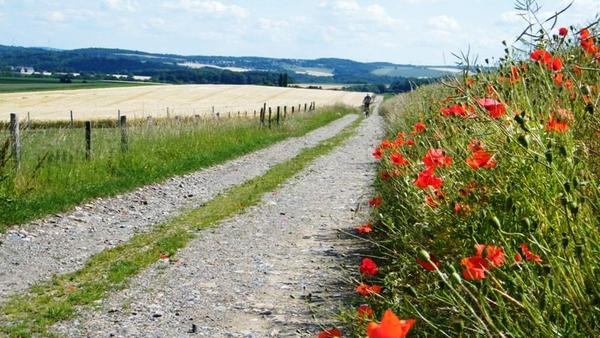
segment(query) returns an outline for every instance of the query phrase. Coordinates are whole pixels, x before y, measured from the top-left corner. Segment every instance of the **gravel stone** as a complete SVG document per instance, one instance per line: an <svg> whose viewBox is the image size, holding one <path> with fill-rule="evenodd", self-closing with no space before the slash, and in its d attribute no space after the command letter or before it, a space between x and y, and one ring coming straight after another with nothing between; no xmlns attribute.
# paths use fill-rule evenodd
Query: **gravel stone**
<svg viewBox="0 0 600 338"><path fill-rule="evenodd" d="M66 337L313 337L321 330L318 321L323 318L322 325L330 327L333 313L348 294L342 286L349 276L342 266L359 264L360 256L355 252L362 244L349 234L368 217L368 202L377 164L371 153L381 137L383 128L381 117L374 114L362 121L357 134L330 153L314 161L311 165L274 191L264 195L261 202L211 228L196 232L196 238L174 256L176 263L161 260L132 278L127 288L111 293L92 307L81 308L75 319L55 324L52 329ZM0 238L0 273L0 301L54 275L79 269L91 255L127 241L134 234L150 230L153 226L175 216L183 209L198 207L226 189L263 174L273 166L295 156L302 148L312 146L337 133L359 116L349 115L303 137L292 139L235 160L191 174L176 177L111 198L98 199L76 208L69 213L52 216L12 229Z"/></svg>

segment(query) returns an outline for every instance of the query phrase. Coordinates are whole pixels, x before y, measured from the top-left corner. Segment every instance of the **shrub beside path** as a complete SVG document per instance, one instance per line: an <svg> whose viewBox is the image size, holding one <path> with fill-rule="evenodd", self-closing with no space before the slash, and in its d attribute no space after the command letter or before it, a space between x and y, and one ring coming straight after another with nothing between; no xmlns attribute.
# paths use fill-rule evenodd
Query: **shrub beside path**
<svg viewBox="0 0 600 338"><path fill-rule="evenodd" d="M58 323L53 329L68 337L276 337L315 336L320 329L311 316L325 317L347 290L339 288L348 274L339 267L343 264L358 264L359 258L351 256L358 242L340 234L339 229L351 231L367 218L369 194L375 173L375 162L370 152L382 136L382 119L375 114L361 122L357 134L330 153L320 158L277 190L265 195L259 204L211 228L196 232L197 237L173 257L178 263L158 262L132 279L127 289L116 291L97 303L95 309L85 309L72 321ZM111 199L99 200L82 207L67 215L58 215L26 227L15 228L1 239L0 252L9 259L0 266L2 297L24 290L29 284L48 278L53 274L71 271L81 267L87 257L106 248L120 243L151 225L174 216L181 207L197 207L225 189L262 174L272 166L294 156L303 148L315 145L338 132L358 117L347 116L304 137L287 141L220 166L177 178Z"/></svg>

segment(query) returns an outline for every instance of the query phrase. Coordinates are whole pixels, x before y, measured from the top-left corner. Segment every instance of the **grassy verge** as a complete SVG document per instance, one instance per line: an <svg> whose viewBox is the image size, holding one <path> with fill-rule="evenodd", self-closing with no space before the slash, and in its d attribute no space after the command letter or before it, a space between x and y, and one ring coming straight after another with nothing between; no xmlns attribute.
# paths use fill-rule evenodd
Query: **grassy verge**
<svg viewBox="0 0 600 338"><path fill-rule="evenodd" d="M198 170L260 149L290 137L301 136L346 114L356 112L350 108L341 106L325 108L306 114L297 114L289 116L278 125L273 124L272 128L259 127L256 120L234 120L176 121L172 120L156 121L151 127L144 123L132 123L127 130L128 142L126 152L122 149L120 129L104 128L93 129L92 142L92 157L86 160L84 129L48 129L23 131L21 169L14 171L6 142L0 152L0 232L5 231L9 225L22 223L52 213L65 211L80 203L101 196L108 196L130 190L136 187L160 181L168 177Z"/></svg>
<svg viewBox="0 0 600 338"><path fill-rule="evenodd" d="M178 249L184 247L192 238L190 232L208 227L225 218L240 212L240 206L248 207L258 203L264 194L274 190L288 179L303 169L315 159L331 151L355 133L356 128L363 119L359 118L342 132L314 147L305 149L296 157L274 167L262 176L230 189L207 203L203 207L190 211L184 215L157 227L151 233L136 235L127 243L95 255L87 263L85 267L78 271L54 277L52 281L33 287L28 294L15 297L0 307L0 313L4 314L0 319L0 332L11 337L54 336L48 329L51 325L59 321L73 318L76 314L78 307L88 305L97 300L105 297L106 293L125 287L129 278L156 261L164 254L174 257Z"/></svg>
<svg viewBox="0 0 600 338"><path fill-rule="evenodd" d="M372 232L361 234L375 249L363 260L357 285L357 301L362 307L350 307L343 313L347 328L343 335L380 337L383 332L404 326L402 337L413 324L409 337L600 337L600 294L598 262L600 258L599 149L600 69L596 53L600 47L594 40L597 35L596 23L586 28L541 28L529 53L516 56L507 52L497 69L460 76L446 81L445 85L422 87L387 103L388 135L372 153L381 160L376 185L380 199L374 205ZM393 324L393 316L407 320Z"/></svg>

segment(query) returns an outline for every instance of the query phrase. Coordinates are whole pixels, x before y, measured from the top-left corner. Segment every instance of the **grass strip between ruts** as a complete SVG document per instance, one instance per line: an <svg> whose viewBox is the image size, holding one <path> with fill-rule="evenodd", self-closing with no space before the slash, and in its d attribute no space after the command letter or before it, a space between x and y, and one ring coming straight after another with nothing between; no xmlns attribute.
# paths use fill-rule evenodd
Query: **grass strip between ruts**
<svg viewBox="0 0 600 338"><path fill-rule="evenodd" d="M362 119L358 118L341 132L313 147L304 149L295 157L277 165L261 176L229 189L199 208L191 210L178 217L155 227L151 232L135 235L128 242L92 256L83 268L71 273L54 276L51 281L33 287L25 294L16 295L0 307L0 332L11 337L58 337L58 335L49 331L49 327L58 321L75 318L78 306L88 305L105 297L108 292L126 288L128 279L159 260L164 253L174 257L178 249L185 247L193 237L191 232L209 227L247 207L257 204L265 193L275 190L281 184L302 170L317 158L330 152L354 134Z"/></svg>

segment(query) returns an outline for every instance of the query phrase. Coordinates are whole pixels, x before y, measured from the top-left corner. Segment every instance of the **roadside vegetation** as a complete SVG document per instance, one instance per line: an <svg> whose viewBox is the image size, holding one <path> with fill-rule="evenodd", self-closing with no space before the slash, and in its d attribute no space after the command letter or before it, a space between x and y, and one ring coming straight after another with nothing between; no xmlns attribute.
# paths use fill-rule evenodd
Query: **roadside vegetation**
<svg viewBox="0 0 600 338"><path fill-rule="evenodd" d="M260 149L287 138L303 135L348 113L356 113L355 109L344 106L333 106L306 113L289 115L278 124L260 126L257 119L209 120L196 120L192 118L154 120L151 126L144 120L128 122L126 150L123 146L121 129L117 128L94 128L91 156L86 159L84 128L21 129L21 164L19 170L15 169L15 162L11 155L8 130L0 130L0 233L4 232L10 225L24 223L48 214L66 211L76 205L100 196L110 196L144 185L161 181L168 177L198 170ZM50 121L48 127L56 126Z"/></svg>
<svg viewBox="0 0 600 338"><path fill-rule="evenodd" d="M529 44L523 50L507 50L495 71L475 71L440 84L422 87L387 102L385 106L387 136L372 152L380 161L376 190L371 202L373 219L370 223L357 225L356 235L370 242L372 249L352 273L351 287L357 292L355 303L341 307L340 317L345 329L329 328L318 337L548 337L600 337L600 246L599 133L600 65L597 21L590 25L565 27L540 27L533 25L520 38ZM535 1L525 1L522 10L538 22L553 23L552 19L538 21Z"/></svg>

